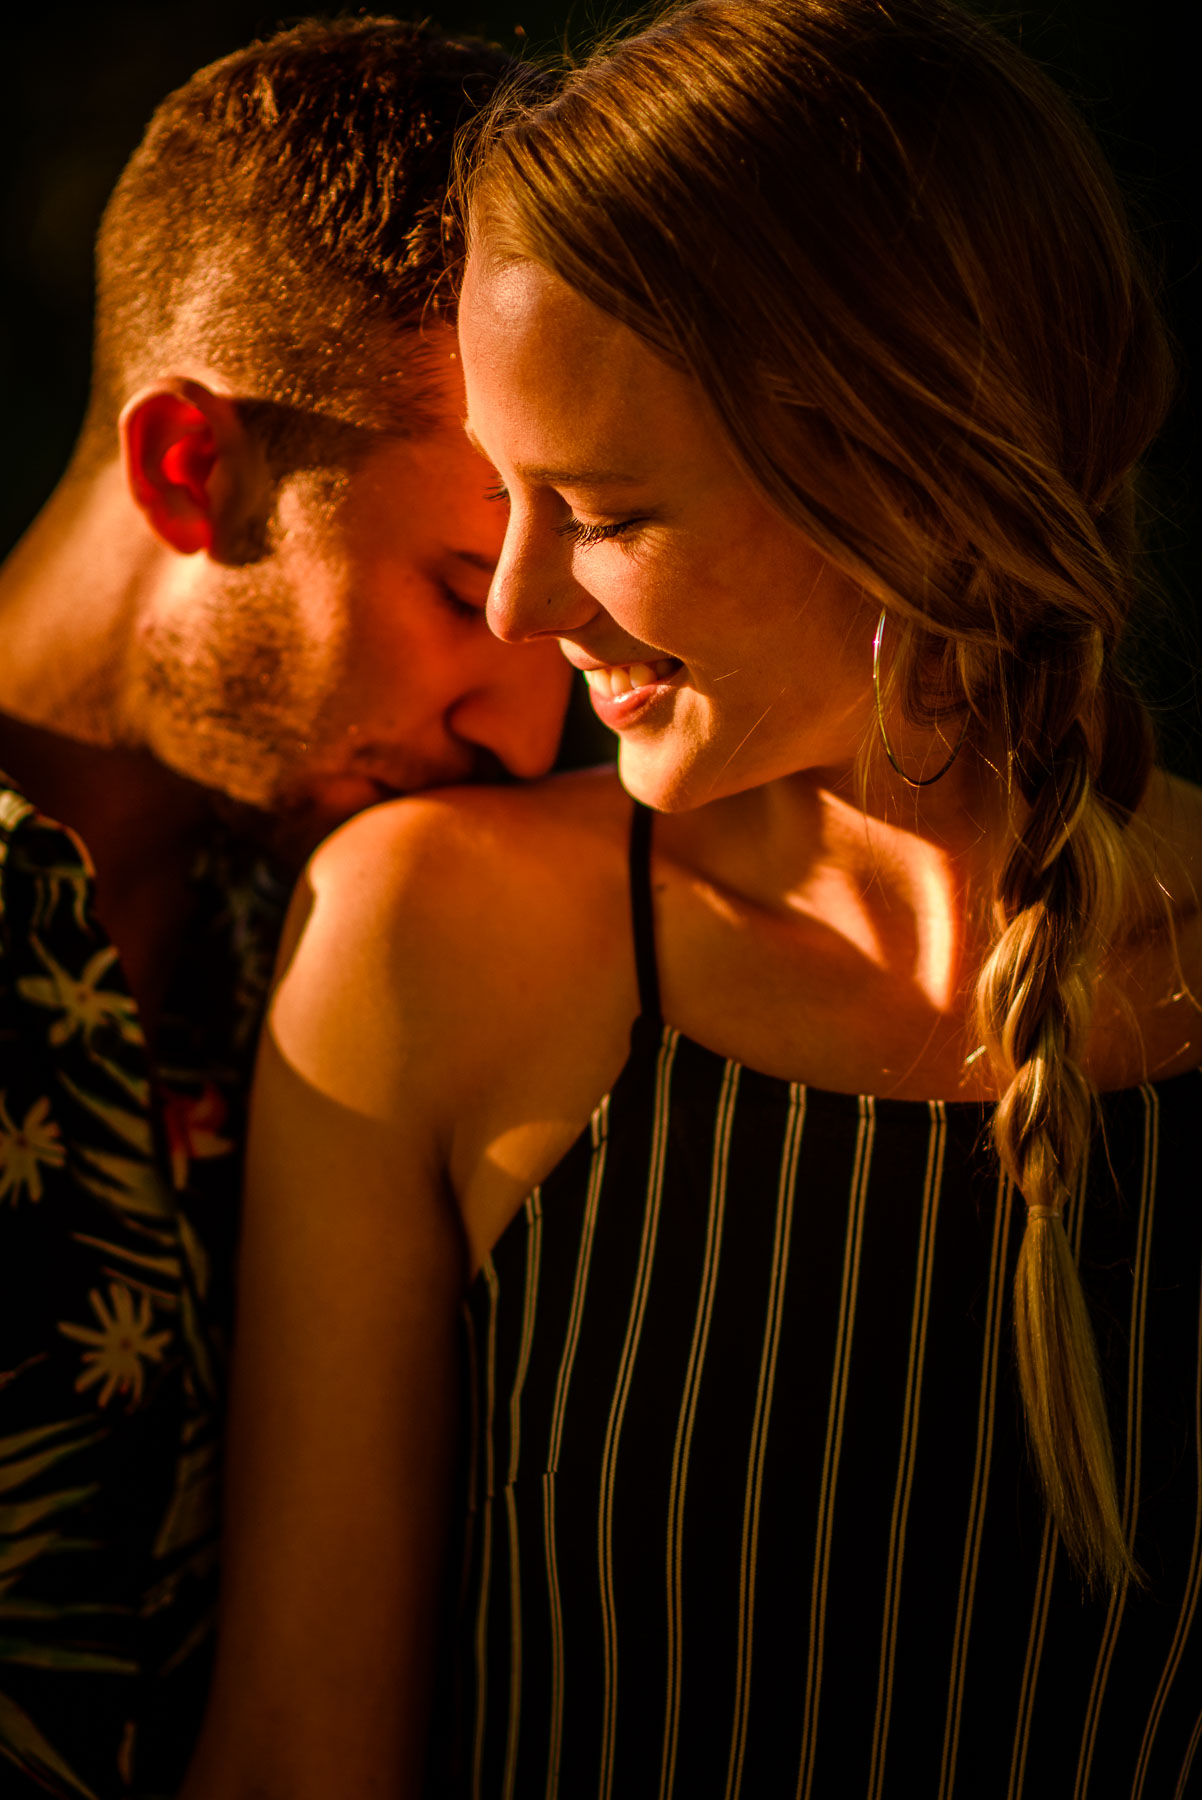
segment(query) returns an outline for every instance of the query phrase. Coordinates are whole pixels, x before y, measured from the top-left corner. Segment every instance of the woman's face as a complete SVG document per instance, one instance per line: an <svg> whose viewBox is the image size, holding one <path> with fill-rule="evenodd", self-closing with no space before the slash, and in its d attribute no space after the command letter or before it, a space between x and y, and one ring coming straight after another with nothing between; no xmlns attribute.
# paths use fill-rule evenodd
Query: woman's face
<svg viewBox="0 0 1202 1800"><path fill-rule="evenodd" d="M662 362L642 341L537 263L496 264L476 253L469 262L459 317L471 434L497 470L510 506L508 529L487 605L492 630L513 643L554 635L568 661L584 672L598 716L619 733L621 777L631 793L662 810L686 809L803 769L838 779L855 757L871 714L871 639L875 615L854 585L829 565L805 536L776 515L736 465L695 382Z"/></svg>

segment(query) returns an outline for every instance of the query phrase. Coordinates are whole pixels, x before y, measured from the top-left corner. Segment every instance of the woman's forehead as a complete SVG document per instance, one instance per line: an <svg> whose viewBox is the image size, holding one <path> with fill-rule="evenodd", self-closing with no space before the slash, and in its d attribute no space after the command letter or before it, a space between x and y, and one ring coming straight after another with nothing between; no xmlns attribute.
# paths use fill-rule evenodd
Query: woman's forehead
<svg viewBox="0 0 1202 1800"><path fill-rule="evenodd" d="M589 301L551 271L533 261L490 263L482 256L469 260L460 307L460 332L472 432L491 453L490 435L503 430L508 460L535 462L535 475L558 486L555 475L588 471L596 481L640 480L659 448L709 431L705 405L696 383L664 362L637 334Z"/></svg>
<svg viewBox="0 0 1202 1800"><path fill-rule="evenodd" d="M652 354L630 330L585 297L545 265L529 259L499 261L489 257L486 250L478 250L468 260L460 306L460 335L486 335L493 353L507 342L527 353L540 344L552 353L575 348L610 362L639 353Z"/></svg>

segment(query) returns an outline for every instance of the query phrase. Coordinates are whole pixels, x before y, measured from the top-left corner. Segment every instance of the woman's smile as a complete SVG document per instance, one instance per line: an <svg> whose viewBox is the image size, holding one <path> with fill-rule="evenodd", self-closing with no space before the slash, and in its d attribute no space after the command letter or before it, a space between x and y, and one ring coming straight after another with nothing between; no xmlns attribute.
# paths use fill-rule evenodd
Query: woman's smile
<svg viewBox="0 0 1202 1800"><path fill-rule="evenodd" d="M673 811L809 768L851 767L869 714L872 616L857 588L760 495L733 457L695 381L663 361L645 342L537 264L491 264L486 245L471 257L459 312L471 434L497 468L511 512L489 601L489 620L497 634L516 643L554 634L570 662L585 673L595 714L621 735L620 769L626 787L650 804Z"/></svg>
<svg viewBox="0 0 1202 1800"><path fill-rule="evenodd" d="M586 666L580 670L589 689L590 701L597 716L607 727L620 731L640 720L676 683L683 674L683 665L677 658L661 657L652 662L644 661Z"/></svg>

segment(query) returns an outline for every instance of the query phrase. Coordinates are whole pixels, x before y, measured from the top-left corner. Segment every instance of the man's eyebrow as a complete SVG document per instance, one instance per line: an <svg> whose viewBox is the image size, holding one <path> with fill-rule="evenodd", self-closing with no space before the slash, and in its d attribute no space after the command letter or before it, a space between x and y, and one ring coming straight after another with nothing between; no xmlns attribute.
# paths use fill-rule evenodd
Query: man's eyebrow
<svg viewBox="0 0 1202 1800"><path fill-rule="evenodd" d="M646 477L619 470L557 467L545 465L518 464L514 471L529 483L560 487L599 487L616 485L627 486L640 485ZM487 455L469 423L465 421L464 428L470 443L487 460Z"/></svg>
<svg viewBox="0 0 1202 1800"><path fill-rule="evenodd" d="M491 577L495 571L497 558L469 550L462 550L456 549L451 552L453 558L483 572Z"/></svg>

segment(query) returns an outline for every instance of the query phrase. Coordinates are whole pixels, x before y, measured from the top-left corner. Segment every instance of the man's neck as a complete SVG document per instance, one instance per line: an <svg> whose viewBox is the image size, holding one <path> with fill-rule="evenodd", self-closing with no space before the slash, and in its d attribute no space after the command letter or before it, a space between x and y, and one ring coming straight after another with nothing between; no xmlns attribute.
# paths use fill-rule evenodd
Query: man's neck
<svg viewBox="0 0 1202 1800"><path fill-rule="evenodd" d="M162 554L128 500L120 469L113 465L91 477L64 480L0 572L0 766L42 812L73 829L85 844L95 868L98 912L121 954L127 977L150 1020L157 1010L189 912L188 871L212 811L208 793L162 766L139 744L128 696L127 672L143 600L161 571Z"/></svg>
<svg viewBox="0 0 1202 1800"><path fill-rule="evenodd" d="M68 472L0 569L0 712L101 745L129 742L126 708L127 666L142 602L162 576L169 552L159 545L131 501L120 465L115 461L87 474Z"/></svg>

